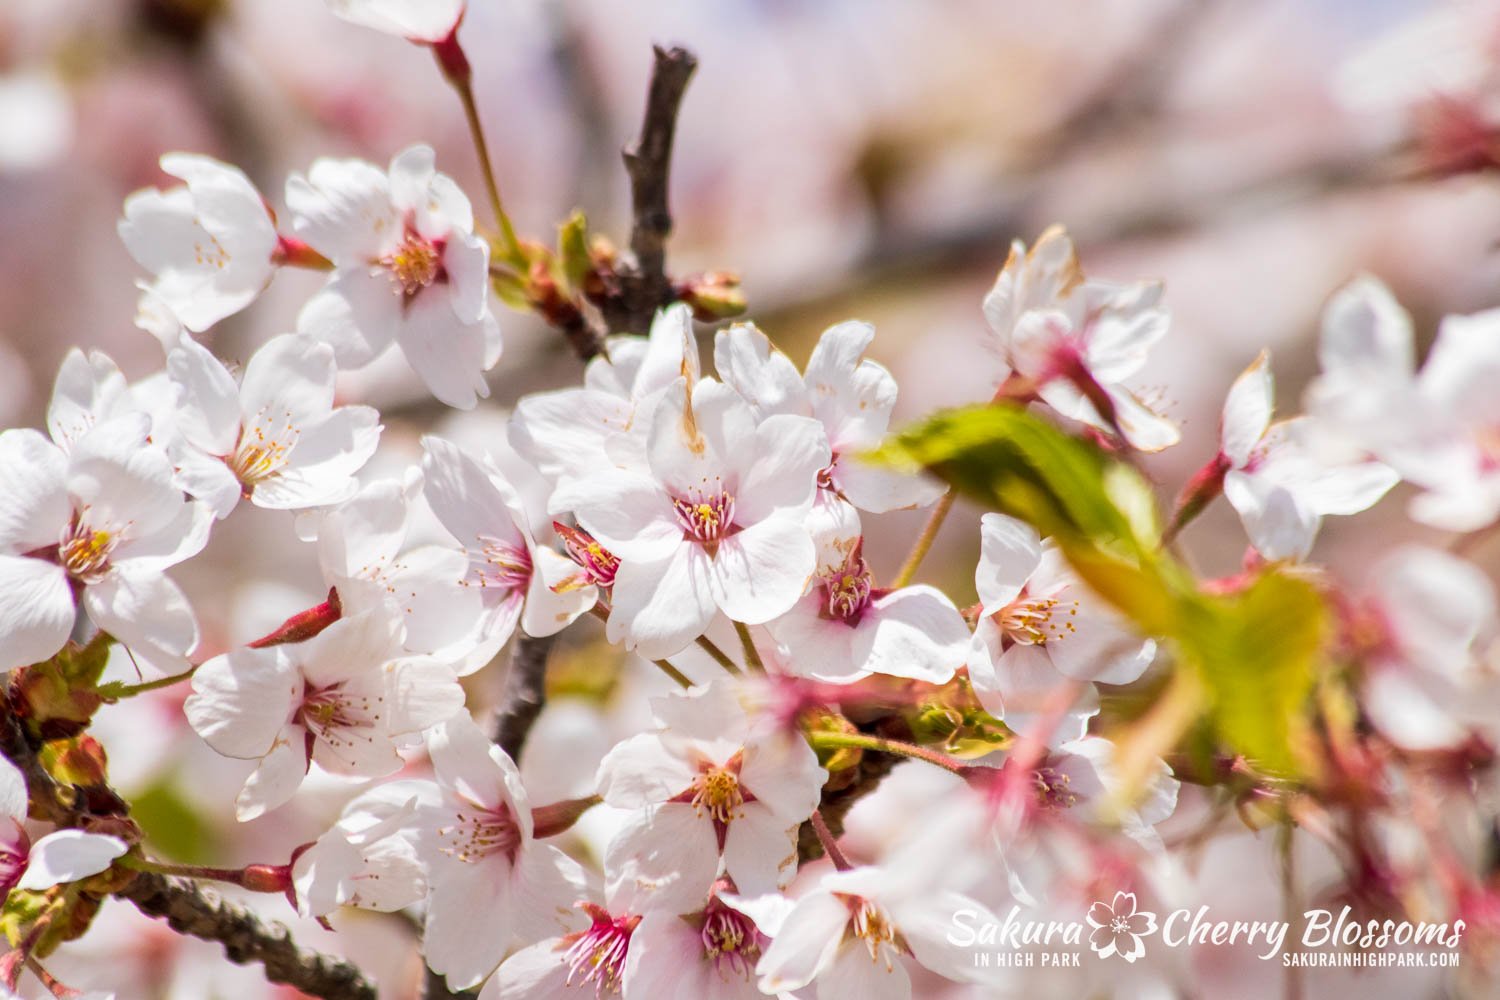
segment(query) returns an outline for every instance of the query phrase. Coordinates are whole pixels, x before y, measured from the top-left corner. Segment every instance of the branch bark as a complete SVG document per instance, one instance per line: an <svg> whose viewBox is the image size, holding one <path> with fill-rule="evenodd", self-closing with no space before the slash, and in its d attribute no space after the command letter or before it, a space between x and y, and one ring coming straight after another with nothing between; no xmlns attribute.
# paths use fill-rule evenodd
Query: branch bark
<svg viewBox="0 0 1500 1000"><path fill-rule="evenodd" d="M377 1000L376 988L353 964L297 946L284 924L266 922L244 907L223 899L215 892L184 879L140 872L134 880L115 895L133 903L144 915L164 919L174 931L221 944L229 960L237 964L261 963L268 981L290 985L304 993L327 1000Z"/></svg>
<svg viewBox="0 0 1500 1000"><path fill-rule="evenodd" d="M514 647L501 705L495 725L495 742L517 761L531 729L545 704L545 674L549 656L556 636L537 637L521 634Z"/></svg>

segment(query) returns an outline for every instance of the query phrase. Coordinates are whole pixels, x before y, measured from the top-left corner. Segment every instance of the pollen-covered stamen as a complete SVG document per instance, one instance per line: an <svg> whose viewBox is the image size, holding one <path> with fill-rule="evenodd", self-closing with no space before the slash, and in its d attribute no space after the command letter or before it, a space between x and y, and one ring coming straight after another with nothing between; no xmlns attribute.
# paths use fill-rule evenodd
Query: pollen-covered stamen
<svg viewBox="0 0 1500 1000"><path fill-rule="evenodd" d="M384 696L348 690L341 681L320 689L308 688L296 713L296 720L307 730L309 754L314 741L321 742L336 754L361 744L373 743L375 737L373 733L384 714Z"/></svg>
<svg viewBox="0 0 1500 1000"><path fill-rule="evenodd" d="M446 277L442 260L442 244L425 238L408 223L402 241L390 252L376 261L379 267L388 273L398 294L409 300L423 289Z"/></svg>
<svg viewBox="0 0 1500 1000"><path fill-rule="evenodd" d="M509 806L502 802L497 808L489 809L472 805L457 812L454 824L438 828L439 851L467 863L476 863L494 854L502 854L513 864L523 838L521 830Z"/></svg>
<svg viewBox="0 0 1500 1000"><path fill-rule="evenodd" d="M850 909L850 918L846 930L846 934L864 943L869 952L872 962L883 963L887 971L893 970L896 960L904 949L897 929L887 913L872 901L861 897L844 896L844 900Z"/></svg>
<svg viewBox="0 0 1500 1000"><path fill-rule="evenodd" d="M823 577L823 587L826 611L831 618L842 620L851 625L857 624L872 596L872 575L861 554L862 538L853 548L844 564L832 573Z"/></svg>
<svg viewBox="0 0 1500 1000"><path fill-rule="evenodd" d="M734 512L734 496L726 491L721 490L710 494L672 498L673 506L687 535L698 542L710 545L715 544L727 535L733 526Z"/></svg>
<svg viewBox="0 0 1500 1000"><path fill-rule="evenodd" d="M506 591L524 591L529 585L533 569L533 565L530 554L524 543L482 535L477 538L480 551L471 555L471 572L462 584L466 586L476 585L482 588L493 588Z"/></svg>
<svg viewBox="0 0 1500 1000"><path fill-rule="evenodd" d="M1068 775L1054 768L1045 766L1037 768L1033 774L1037 804L1043 809L1058 810L1070 808L1076 804L1078 797L1070 788L1071 780Z"/></svg>
<svg viewBox="0 0 1500 1000"><path fill-rule="evenodd" d="M620 560L585 531L554 520L553 526L563 540L566 551L570 558L583 569L590 582L605 588L612 586Z"/></svg>
<svg viewBox="0 0 1500 1000"><path fill-rule="evenodd" d="M758 928L749 917L723 904L718 898L714 897L705 910L700 934L705 958L712 963L721 977L727 979L730 975L749 980L761 951Z"/></svg>
<svg viewBox="0 0 1500 1000"><path fill-rule="evenodd" d="M627 914L616 917L593 903L580 903L580 907L592 917L592 924L587 930L562 938L567 947L564 956L569 968L566 985L570 987L594 983L596 998L619 994L632 933L641 920L639 916Z"/></svg>
<svg viewBox="0 0 1500 1000"><path fill-rule="evenodd" d="M1004 635L1016 643L1027 645L1043 645L1060 640L1076 631L1072 618L1077 615L1078 601L1062 601L1056 598L1033 598L1022 595L996 613L995 617Z"/></svg>
<svg viewBox="0 0 1500 1000"><path fill-rule="evenodd" d="M302 430L295 426L292 411L274 413L264 407L252 421L243 426L234 452L224 460L241 485L245 495L250 496L256 485L280 471L285 466Z"/></svg>
<svg viewBox="0 0 1500 1000"><path fill-rule="evenodd" d="M58 554L62 566L74 578L84 583L95 583L108 572L110 554L119 541L119 532L92 528L80 514L73 518L59 544Z"/></svg>
<svg viewBox="0 0 1500 1000"><path fill-rule="evenodd" d="M697 775L693 782L691 804L697 812L707 811L718 823L727 824L739 814L746 800L745 794L741 787L736 767L708 766Z"/></svg>

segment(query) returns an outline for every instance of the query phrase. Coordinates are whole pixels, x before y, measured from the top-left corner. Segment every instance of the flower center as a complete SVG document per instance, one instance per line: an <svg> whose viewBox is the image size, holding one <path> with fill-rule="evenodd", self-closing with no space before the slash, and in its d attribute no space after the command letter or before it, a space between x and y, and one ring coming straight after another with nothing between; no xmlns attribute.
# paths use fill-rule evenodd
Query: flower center
<svg viewBox="0 0 1500 1000"><path fill-rule="evenodd" d="M119 540L119 533L93 529L76 516L59 546L59 554L62 565L74 578L85 583L95 583L108 572L110 554Z"/></svg>
<svg viewBox="0 0 1500 1000"><path fill-rule="evenodd" d="M524 591L529 585L533 569L530 553L524 545L486 535L479 535L480 550L477 556L471 558L472 581L482 588L492 587L505 591ZM464 580L464 585L469 585L471 580Z"/></svg>
<svg viewBox="0 0 1500 1000"><path fill-rule="evenodd" d="M861 556L862 540L850 553L844 565L831 575L823 578L824 594L827 614L831 617L855 626L870 601L872 592L872 577L868 566Z"/></svg>
<svg viewBox="0 0 1500 1000"><path fill-rule="evenodd" d="M748 980L752 973L760 952L757 927L750 918L724 905L715 897L705 912L701 938L705 958L712 962L722 978L727 978L726 973Z"/></svg>
<svg viewBox="0 0 1500 1000"><path fill-rule="evenodd" d="M321 689L311 689L305 693L295 718L307 730L308 752L310 756L313 740L321 741L335 752L354 747L358 742L369 743L375 738L360 731L374 728L381 718L383 697L344 691L344 683L340 681Z"/></svg>
<svg viewBox="0 0 1500 1000"><path fill-rule="evenodd" d="M1129 921L1124 916L1116 916L1111 920L1110 927L1111 931L1116 934L1120 934L1129 933L1131 929Z"/></svg>
<svg viewBox="0 0 1500 1000"><path fill-rule="evenodd" d="M603 908L591 903L584 903L580 906L592 917L593 922L589 929L562 939L569 944L564 956L570 968L565 984L569 986L595 984L597 998L619 993L631 936L640 918L633 915L612 916Z"/></svg>
<svg viewBox="0 0 1500 1000"><path fill-rule="evenodd" d="M572 560L583 569L589 581L601 587L612 586L620 560L584 531L554 520L554 528L563 540L567 553Z"/></svg>
<svg viewBox="0 0 1500 1000"><path fill-rule="evenodd" d="M400 244L388 254L378 259L377 264L389 273L397 293L408 300L443 276L442 248L437 244L425 238L408 225Z"/></svg>
<svg viewBox="0 0 1500 1000"><path fill-rule="evenodd" d="M254 422L242 428L234 453L225 461L241 485L245 496L250 496L256 484L271 477L283 468L300 435L300 429L294 426L291 411L285 412L283 422L276 424L264 408L257 415Z"/></svg>
<svg viewBox="0 0 1500 1000"><path fill-rule="evenodd" d="M1040 767L1034 773L1037 804L1043 809L1056 810L1071 808L1077 801L1078 795L1070 790L1070 776L1052 767Z"/></svg>
<svg viewBox="0 0 1500 1000"><path fill-rule="evenodd" d="M700 773L694 780L692 804L695 809L701 811L706 809L717 822L727 825L735 816L736 812L744 805L745 799L737 774L729 768L712 766Z"/></svg>
<svg viewBox="0 0 1500 1000"><path fill-rule="evenodd" d="M1001 609L995 616L1004 635L1017 643L1025 645L1043 645L1060 640L1077 630L1070 619L1077 615L1078 601L1061 601L1055 598L1029 598L1023 596Z"/></svg>
<svg viewBox="0 0 1500 1000"><path fill-rule="evenodd" d="M508 805L503 803L494 809L478 808L474 811L458 810L453 825L439 828L438 834L441 852L467 863L476 863L494 854L502 854L513 864L523 837Z"/></svg>
<svg viewBox="0 0 1500 1000"><path fill-rule="evenodd" d="M734 496L722 490L710 496L673 498L672 503L686 534L693 539L706 545L715 545L728 534L733 526L734 508Z"/></svg>
<svg viewBox="0 0 1500 1000"><path fill-rule="evenodd" d="M864 943L868 950L872 961L884 964L888 972L894 968L895 960L902 950L896 927L884 910L868 899L856 897L846 897L846 902L852 910L847 929L848 934Z"/></svg>

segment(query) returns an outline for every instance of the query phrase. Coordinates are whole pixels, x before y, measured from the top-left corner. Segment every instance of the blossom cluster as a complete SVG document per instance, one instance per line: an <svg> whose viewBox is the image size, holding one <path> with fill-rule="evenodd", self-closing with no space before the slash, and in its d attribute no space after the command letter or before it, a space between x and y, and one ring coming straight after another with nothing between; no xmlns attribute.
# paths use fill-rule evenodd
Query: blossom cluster
<svg viewBox="0 0 1500 1000"><path fill-rule="evenodd" d="M1128 765L1104 705L1171 673L1170 642L1085 578L1069 541L1009 509L978 518L971 606L912 578L923 551L894 579L879 580L864 544L889 511L930 507L934 531L954 499L940 472L876 462L898 398L894 376L870 357L876 330L855 320L827 328L801 368L751 322L719 327L703 352L689 304L666 304L646 330L609 337L576 387L522 396L482 443L428 436L407 468L371 462L382 446L379 412L338 397L339 376L396 347L438 402L475 409L503 352L492 271L508 249L478 233L469 199L420 144L380 165L323 158L287 180L279 213L239 169L201 155L168 154L160 166L182 184L129 197L119 235L144 271L139 323L162 343L160 370L131 382L103 353L70 352L58 374L45 429L9 429L0 443L0 666L21 678L102 635L154 677L191 685L180 711L208 747L253 769L223 804L245 822L285 807L314 769L364 781L337 821L270 878L304 916L328 919L343 907L421 914L425 963L455 991L480 986L484 1000L569 997L911 997L914 977L991 984L1006 971L978 966L946 937L955 912L992 918L1016 905L1066 908L1107 883L1163 893L1175 859L1157 828L1174 816L1183 772L1156 753ZM1412 322L1378 280L1361 276L1329 301L1304 414L1276 421L1270 357L1262 352L1226 392L1217 450L1180 495L1166 543L1221 494L1240 516L1249 546L1243 573L1204 588L1232 592L1269 565L1317 579L1335 609L1351 707L1394 755L1492 747L1494 588L1456 553L1412 545L1391 551L1355 586L1308 562L1323 518L1360 513L1405 481L1416 521L1453 532L1483 532L1500 521L1500 416L1491 387L1500 371L1500 312L1447 318L1419 368ZM1013 250L980 308L968 364L990 371L991 407L1023 408L1122 465L1180 443L1178 427L1135 381L1171 326L1159 283L1106 281L1085 274L1067 232L1055 227ZM510 644L553 636L591 614L607 640L681 685L650 700L650 721L619 735L580 797L540 802L462 685ZM167 575L235 524L245 503L283 513L282 529L314 550L330 598L263 638L206 651L189 596ZM24 893L152 863L128 833L62 829L31 841L22 773L0 768L0 801L16 829L0 847L0 885ZM925 768L919 805L878 844L839 843L825 816L830 796L863 779L863 756L907 756L901 774ZM215 325L251 304L284 266L327 275L288 331L234 364L205 346ZM350 3L336 10L445 52L463 8ZM609 819L597 857L568 838L593 809ZM1275 788L1241 757L1242 807ZM412 545L409 527L420 518L441 526L443 540Z"/></svg>

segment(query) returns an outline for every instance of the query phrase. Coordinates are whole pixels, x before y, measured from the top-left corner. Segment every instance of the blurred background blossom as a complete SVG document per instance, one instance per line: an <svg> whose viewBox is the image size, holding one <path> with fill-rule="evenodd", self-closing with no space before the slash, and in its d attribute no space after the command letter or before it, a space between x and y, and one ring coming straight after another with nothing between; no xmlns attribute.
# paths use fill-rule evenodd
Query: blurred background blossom
<svg viewBox="0 0 1500 1000"><path fill-rule="evenodd" d="M1173 329L1141 381L1157 386L1185 440L1149 463L1166 498L1216 449L1217 412L1231 379L1269 345L1283 413L1292 413L1315 367L1314 340L1323 302L1356 273L1379 275L1413 313L1425 344L1441 315L1500 306L1500 6L1415 0L1077 0L1073 3L873 0L477 0L461 29L506 201L521 233L545 241L573 207L583 207L596 231L624 234L629 204L617 151L638 129L652 42L685 44L701 59L680 119L673 179L676 274L732 268L742 276L752 318L800 363L825 325L852 316L877 325L872 355L892 368L902 389L898 418L988 394L969 360L984 326L979 304L1013 240L1065 223L1094 276L1165 279ZM169 183L156 164L163 151L200 151L240 165L279 211L284 178L324 154L384 161L421 140L472 195L482 190L461 110L424 49L338 21L314 0L4 0L0 26L0 426L38 425L61 356L73 344L105 350L134 378L161 366L160 344L134 325L139 272L114 232L122 200L135 188ZM180 695L167 691L101 712L99 735L113 755L112 773L163 854L226 865L277 859L325 829L355 785L335 779L267 820L235 826L222 798L249 766L210 754L181 718ZM248 509L179 575L205 629L204 656L261 633L322 596L315 553L266 512ZM345 377L343 396L380 407L388 427L370 477L416 460L423 431L483 439L521 393L576 382L577 368L560 337L528 316L504 314L507 349L481 413L446 419L397 357ZM68 983L144 998L284 997L252 972L227 971L211 946L169 935L112 901L109 916L53 970ZM540 799L579 793L613 733L628 731L621 692L654 683L629 670L600 681L588 629L562 648L537 745L563 739L579 751L565 770L522 760ZM1226 917L1276 915L1270 834L1218 839L1184 877ZM409 926L393 915L339 916L339 936L297 923L306 944L348 953L381 978L390 997L415 996L420 973ZM231 360L289 329L318 276L285 272L256 306L211 331L214 352ZM1396 496L1371 513L1326 525L1317 555L1352 580L1364 566L1366 535L1422 537ZM1193 955L1204 996L1256 998L1277 988L1272 968L1207 950ZM929 566L960 604L971 600L978 511L949 519ZM1245 544L1231 509L1221 503L1183 538L1202 570L1233 572ZM924 515L898 512L881 518L866 555L888 576ZM850 836L879 839L883 816L902 809L903 784L893 782L856 811ZM1384 974L1360 986L1368 997L1427 995L1433 983ZM486 673L474 678L473 701L492 700L499 684ZM1156 995L1163 981L1145 977L1120 995ZM577 835L598 843L604 834L592 813ZM1330 858L1309 856L1303 877L1331 869ZM1079 983L1035 981L1026 988L1077 990ZM1308 996L1336 981L1309 975ZM1474 553L1492 571L1500 550Z"/></svg>

